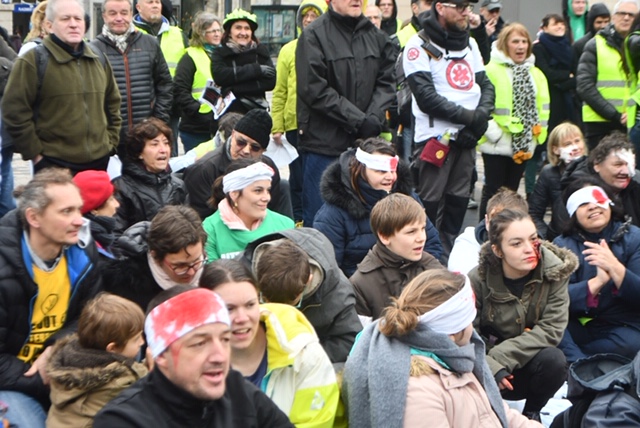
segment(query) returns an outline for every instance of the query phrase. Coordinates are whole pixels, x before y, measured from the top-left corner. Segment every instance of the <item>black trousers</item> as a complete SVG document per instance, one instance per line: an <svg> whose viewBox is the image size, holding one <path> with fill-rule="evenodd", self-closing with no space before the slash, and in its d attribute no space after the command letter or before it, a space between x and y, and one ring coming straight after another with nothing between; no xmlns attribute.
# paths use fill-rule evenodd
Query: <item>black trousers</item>
<svg viewBox="0 0 640 428"><path fill-rule="evenodd" d="M484 220L488 200L502 187L506 187L517 192L521 179L525 169L526 163L518 164L510 157L499 155L482 154L484 166L485 183L482 190L482 196L479 211L479 221Z"/></svg>
<svg viewBox="0 0 640 428"><path fill-rule="evenodd" d="M548 347L550 348L544 348L523 367L512 372L513 377L510 381L514 389L511 391L506 389L501 391L503 398L509 400L519 400L526 399L526 401L523 413L530 412L539 412L562 385L566 379L567 373L567 365L565 357L562 351L557 348Z"/></svg>

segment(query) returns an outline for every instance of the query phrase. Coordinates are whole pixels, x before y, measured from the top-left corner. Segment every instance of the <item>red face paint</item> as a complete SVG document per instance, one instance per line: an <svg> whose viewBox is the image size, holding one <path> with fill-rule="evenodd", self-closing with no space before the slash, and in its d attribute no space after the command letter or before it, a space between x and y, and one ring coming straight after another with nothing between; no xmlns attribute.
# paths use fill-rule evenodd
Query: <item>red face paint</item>
<svg viewBox="0 0 640 428"><path fill-rule="evenodd" d="M598 204L602 205L606 203L609 199L607 195L603 193L600 189L596 188L595 187L592 191L592 195L597 202Z"/></svg>

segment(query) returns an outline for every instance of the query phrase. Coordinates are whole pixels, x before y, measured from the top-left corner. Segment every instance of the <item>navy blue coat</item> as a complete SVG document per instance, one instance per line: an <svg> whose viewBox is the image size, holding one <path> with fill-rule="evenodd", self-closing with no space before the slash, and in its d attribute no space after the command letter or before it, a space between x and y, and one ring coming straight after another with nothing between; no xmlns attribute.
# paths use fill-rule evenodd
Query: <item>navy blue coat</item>
<svg viewBox="0 0 640 428"><path fill-rule="evenodd" d="M320 187L321 194L325 202L314 218L313 227L327 236L333 245L337 263L348 278L355 272L356 268L376 242L376 238L371 230L370 223L370 213L374 204L388 194L383 191L373 191L366 183L362 183L361 188L376 199L363 203L356 195L350 183L349 162L355 155L355 149L343 153L338 160L330 165L323 174ZM398 166L396 182L392 191L412 196L422 205L420 200L413 190L409 167L401 161ZM428 218L426 227L427 239L425 250L437 259L441 257L443 251L438 232Z"/></svg>
<svg viewBox="0 0 640 428"><path fill-rule="evenodd" d="M601 323L611 325L628 325L640 330L640 313L638 309L640 305L640 228L629 224L616 221L612 221L600 234L588 234L584 232L568 236L559 236L553 241L556 245L566 248L573 252L579 259L579 267L571 276L569 282L570 308L570 320L585 317L594 318L590 323ZM626 267L625 277L620 288L616 291L616 287L612 281L605 285L601 291L598 300L598 306L594 308L587 308L587 302L588 288L587 281L596 276L596 267L585 262L585 257L582 253L586 248L584 244L585 240L598 243L600 239L605 239L611 250L619 261Z"/></svg>

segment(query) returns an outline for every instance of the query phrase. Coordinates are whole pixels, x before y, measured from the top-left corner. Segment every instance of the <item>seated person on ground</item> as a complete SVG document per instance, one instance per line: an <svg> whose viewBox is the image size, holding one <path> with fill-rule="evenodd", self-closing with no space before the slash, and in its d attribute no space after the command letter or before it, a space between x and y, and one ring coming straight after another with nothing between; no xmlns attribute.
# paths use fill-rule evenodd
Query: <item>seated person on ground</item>
<svg viewBox="0 0 640 428"><path fill-rule="evenodd" d="M300 311L292 306L274 303L259 304L259 291L257 283L250 271L239 260L220 260L206 266L200 283L201 287L212 289L222 297L228 309L231 322L231 367L238 371L249 381L260 388L286 414L294 425L304 427L333 427L339 400L339 390L333 366L320 344L313 327Z"/></svg>
<svg viewBox="0 0 640 428"><path fill-rule="evenodd" d="M333 363L345 362L357 334L362 328L355 309L355 295L352 286L337 265L331 244L321 232L311 228L294 228L271 234L250 243L242 256L242 261L252 268L259 284L263 303L284 303L297 307L306 317L314 328L325 351Z"/></svg>
<svg viewBox="0 0 640 428"><path fill-rule="evenodd" d="M380 317L383 309L391 303L391 299L399 296L406 284L424 270L444 268L432 255L425 251L425 244L429 238L425 230L426 214L421 204L411 197L396 192L384 198L375 204L371 212L370 221L371 230L376 237L376 243L358 266L356 272L349 278L356 292L356 311L360 317L374 320Z"/></svg>
<svg viewBox="0 0 640 428"><path fill-rule="evenodd" d="M568 321L569 298L567 288L570 275L578 266L577 258L569 251L539 239L535 225L527 213L506 208L490 220L489 241L481 247L479 265L470 272L469 276L474 289L478 312L473 326L485 341L487 348L487 360L492 373L502 392L503 398L510 400L527 399L522 413L540 421L540 411L565 381L567 370L566 360L562 351L557 348Z"/></svg>
<svg viewBox="0 0 640 428"><path fill-rule="evenodd" d="M144 325L144 314L138 305L119 296L103 293L87 304L83 310L78 322L78 333L59 340L54 347L48 363L47 370L51 384L51 402L47 422L47 428L58 428L91 426L94 415L122 391L147 374L147 369L143 364L134 362L144 342L142 336Z"/></svg>
<svg viewBox="0 0 640 428"><path fill-rule="evenodd" d="M571 251L578 257L580 263L577 271L572 274L569 281L570 306L568 327L559 346L564 352L569 363L597 353L611 353L633 358L640 350L640 247L640 228L622 221L621 208L613 205L607 193L594 178L582 178L574 181L565 191L563 198L571 220L563 234L555 239L554 243Z"/></svg>
<svg viewBox="0 0 640 428"><path fill-rule="evenodd" d="M245 381L240 374L230 368L230 318L224 302L217 294L205 289L178 285L159 294L149 305L149 312L145 320L145 334L148 345L146 361L153 361L153 368L148 375L124 391L101 410L94 419L93 428L150 428L201 427L285 428L292 427L283 413L257 388Z"/></svg>
<svg viewBox="0 0 640 428"><path fill-rule="evenodd" d="M452 273L444 269L435 269L421 273L407 285L400 295L384 312L380 320L368 325L358 339L345 366L343 389L343 398L347 407L351 426L376 428L423 427L516 427L525 428L542 427L538 422L530 421L504 403L485 358L485 345L478 334L474 332L472 323L476 315L473 292L469 279L464 275Z"/></svg>
<svg viewBox="0 0 640 428"><path fill-rule="evenodd" d="M262 162L250 158L233 161L226 170L225 175L216 179L211 205L216 207L216 212L203 221L203 227L207 235L206 251L208 260L213 261L222 258L234 258L244 250L248 243L265 235L285 229L291 229L295 226L292 219L267 208L271 196L273 168Z"/></svg>
<svg viewBox="0 0 640 428"><path fill-rule="evenodd" d="M454 245L448 260L448 269L453 272L457 272L468 274L472 269L478 265L478 258L482 244L488 241L488 232L491 219L505 208L527 212L528 208L526 200L519 194L507 188L504 187L499 189L497 193L488 200L487 207L487 213L484 219L478 223L475 227L466 227L463 233L456 238Z"/></svg>

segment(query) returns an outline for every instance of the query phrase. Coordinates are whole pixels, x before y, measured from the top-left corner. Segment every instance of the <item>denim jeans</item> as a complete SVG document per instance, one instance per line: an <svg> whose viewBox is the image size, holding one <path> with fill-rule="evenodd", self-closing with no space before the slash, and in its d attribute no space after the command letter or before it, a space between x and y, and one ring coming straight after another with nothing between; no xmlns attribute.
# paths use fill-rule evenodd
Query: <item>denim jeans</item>
<svg viewBox="0 0 640 428"><path fill-rule="evenodd" d="M7 404L9 408L8 412L4 417L16 428L45 428L45 423L47 415L38 401L31 397L22 393L13 391L0 391L0 400Z"/></svg>
<svg viewBox="0 0 640 428"><path fill-rule="evenodd" d="M16 208L15 201L12 194L14 186L14 182L12 166L13 151L11 147L6 147L2 149L2 161L0 166L1 170L0 197L0 218L8 212Z"/></svg>
<svg viewBox="0 0 640 428"><path fill-rule="evenodd" d="M302 153L304 172L304 176L302 196L303 214L303 219L305 227L312 227L313 222L315 215L324 202L320 193L320 183L322 175L325 170L330 164L338 159L338 157L322 155L313 153L306 152Z"/></svg>

